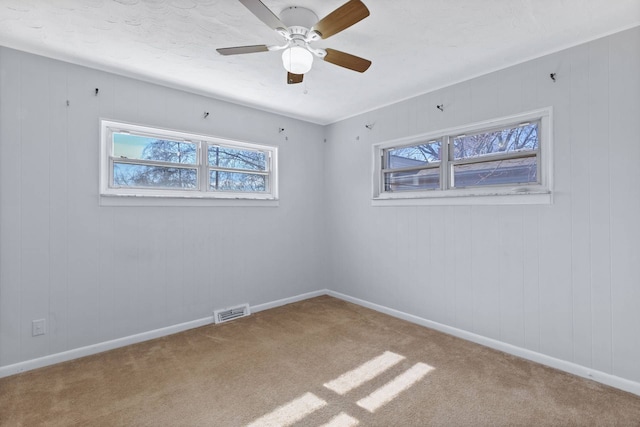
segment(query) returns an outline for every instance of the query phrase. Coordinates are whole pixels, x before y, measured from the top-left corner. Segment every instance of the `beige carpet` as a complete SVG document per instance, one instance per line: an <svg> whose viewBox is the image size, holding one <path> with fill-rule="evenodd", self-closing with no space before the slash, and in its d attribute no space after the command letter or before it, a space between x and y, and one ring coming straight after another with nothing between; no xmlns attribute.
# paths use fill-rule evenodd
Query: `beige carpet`
<svg viewBox="0 0 640 427"><path fill-rule="evenodd" d="M500 426L504 425L569 426L640 426L640 397L613 389L332 298L325 296L258 313L220 325L213 325L33 371L0 380L0 424L4 426L72 425L93 426L230 426L256 425L335 426Z"/></svg>

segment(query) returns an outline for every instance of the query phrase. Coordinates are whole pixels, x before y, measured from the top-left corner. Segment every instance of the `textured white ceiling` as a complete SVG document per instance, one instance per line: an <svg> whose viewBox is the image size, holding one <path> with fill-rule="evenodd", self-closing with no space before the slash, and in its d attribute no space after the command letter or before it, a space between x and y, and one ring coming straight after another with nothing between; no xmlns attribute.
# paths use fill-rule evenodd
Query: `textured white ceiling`
<svg viewBox="0 0 640 427"><path fill-rule="evenodd" d="M317 59L301 85L287 85L279 51L231 56L219 56L215 48L259 44L282 44L279 36L236 0L0 0L0 44L6 46L161 83L322 124L326 124L403 99L640 24L640 0L363 0L371 12L369 17L333 37L314 43L315 47L329 47L369 59L374 63L364 75ZM347 0L261 0L276 14L291 5L307 7L322 18Z"/></svg>

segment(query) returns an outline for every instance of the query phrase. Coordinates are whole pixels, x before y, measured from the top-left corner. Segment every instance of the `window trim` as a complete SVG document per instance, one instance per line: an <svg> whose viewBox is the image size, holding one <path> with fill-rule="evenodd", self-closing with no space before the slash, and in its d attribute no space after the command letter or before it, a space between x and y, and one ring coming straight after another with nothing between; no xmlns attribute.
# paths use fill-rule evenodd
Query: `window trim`
<svg viewBox="0 0 640 427"><path fill-rule="evenodd" d="M486 204L549 204L553 202L552 181L553 164L552 117L552 106L527 112L406 137L372 145L372 205L377 206ZM385 150L418 144L419 142L441 141L442 152L438 167L440 171L440 183L448 182L451 166L459 161L450 160L448 147L455 137L464 134L486 132L520 124L539 121L538 175L540 180L538 184L517 184L501 186L474 187L390 192L384 191L384 174L383 163ZM500 155L501 159L507 155Z"/></svg>
<svg viewBox="0 0 640 427"><path fill-rule="evenodd" d="M100 119L100 150L99 185L101 204L106 205L185 205L186 200L215 202L215 204L223 204L249 206L255 204L262 206L278 201L278 147L228 139L206 135L109 120ZM115 187L111 185L113 181L113 133L128 133L134 135L188 142L197 144L197 163L180 165L175 163L149 160L129 159L122 159L125 163L150 164L198 170L198 189L178 189L131 187ZM246 171L242 169L231 169L235 172L257 173L267 176L268 192L209 191L208 175L211 167L208 163L207 154L209 145L266 152L267 158L267 171Z"/></svg>

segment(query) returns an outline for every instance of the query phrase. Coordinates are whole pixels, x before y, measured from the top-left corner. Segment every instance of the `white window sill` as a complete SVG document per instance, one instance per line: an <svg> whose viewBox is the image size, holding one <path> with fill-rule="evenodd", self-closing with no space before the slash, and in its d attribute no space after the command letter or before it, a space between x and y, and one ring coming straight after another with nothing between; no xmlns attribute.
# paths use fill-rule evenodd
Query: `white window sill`
<svg viewBox="0 0 640 427"><path fill-rule="evenodd" d="M230 198L218 198L159 196L112 195L101 194L99 200L100 206L154 206L187 207L275 207L279 206L279 199L252 199Z"/></svg>
<svg viewBox="0 0 640 427"><path fill-rule="evenodd" d="M458 193L457 191L435 192L435 191L427 195L423 195L395 194L391 196L383 196L372 199L372 206L424 206L459 205L503 205L526 204L552 204L553 200L552 193L548 191L532 191L524 193L515 193L511 192L499 193Z"/></svg>

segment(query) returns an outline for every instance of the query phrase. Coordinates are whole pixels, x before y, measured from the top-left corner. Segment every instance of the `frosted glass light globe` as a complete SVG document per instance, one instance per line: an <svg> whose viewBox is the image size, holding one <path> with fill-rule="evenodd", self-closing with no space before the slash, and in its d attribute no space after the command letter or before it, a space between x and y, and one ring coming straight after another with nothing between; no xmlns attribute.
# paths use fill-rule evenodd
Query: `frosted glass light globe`
<svg viewBox="0 0 640 427"><path fill-rule="evenodd" d="M298 46L294 46L284 50L282 57L284 68L289 72L293 74L304 74L311 70L313 60L313 54L305 48Z"/></svg>

